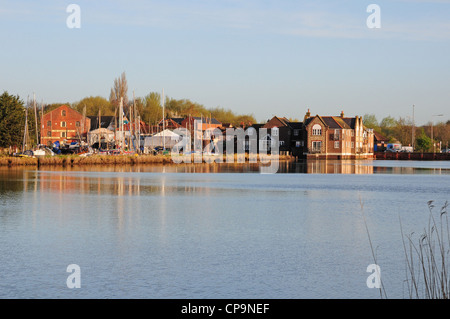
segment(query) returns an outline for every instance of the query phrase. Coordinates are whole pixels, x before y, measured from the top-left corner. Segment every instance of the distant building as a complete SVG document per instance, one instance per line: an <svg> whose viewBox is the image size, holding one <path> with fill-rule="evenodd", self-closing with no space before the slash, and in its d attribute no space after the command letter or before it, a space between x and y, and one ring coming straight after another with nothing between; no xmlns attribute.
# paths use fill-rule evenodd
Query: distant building
<svg viewBox="0 0 450 319"><path fill-rule="evenodd" d="M80 113L66 105L63 105L43 115L41 126L41 144L50 145L57 141L61 143L69 143L75 140L79 141L81 139L85 140L91 125L91 120L87 117L85 117Z"/></svg>
<svg viewBox="0 0 450 319"><path fill-rule="evenodd" d="M189 117L184 118L182 122L181 123L181 127L187 128L189 130L193 130L197 129L202 131L202 132L209 129L219 128L223 125L222 124L221 122L214 118L204 117L193 117L189 116ZM194 127L194 123L197 123L198 127Z"/></svg>
<svg viewBox="0 0 450 319"><path fill-rule="evenodd" d="M374 132L374 151L379 152L384 152L386 149L389 142L389 139L377 132Z"/></svg>
<svg viewBox="0 0 450 319"><path fill-rule="evenodd" d="M301 154L300 150L303 150L304 142L303 143L304 137L302 133L303 123L299 122L292 122L287 119L288 118L275 116L273 118L267 121L268 122L259 128L267 129L267 135L261 138L266 141L266 145L271 145L270 141L272 138L272 129L276 126L278 129L279 155L292 155L297 156Z"/></svg>
<svg viewBox="0 0 450 319"><path fill-rule="evenodd" d="M158 122L156 130L158 131L156 132L160 132L164 129L166 129L173 130L182 127L182 123L184 119L185 118L176 117L172 117L174 118L165 118L163 122L163 119L162 119Z"/></svg>
<svg viewBox="0 0 450 319"><path fill-rule="evenodd" d="M312 117L308 109L303 123L306 137L305 144L306 146L304 154L307 158L342 159L365 158L373 158L374 146L374 134L372 129L366 128L363 124L362 117L357 116L353 118L349 117L345 117L343 112L338 116L321 116L317 115Z"/></svg>

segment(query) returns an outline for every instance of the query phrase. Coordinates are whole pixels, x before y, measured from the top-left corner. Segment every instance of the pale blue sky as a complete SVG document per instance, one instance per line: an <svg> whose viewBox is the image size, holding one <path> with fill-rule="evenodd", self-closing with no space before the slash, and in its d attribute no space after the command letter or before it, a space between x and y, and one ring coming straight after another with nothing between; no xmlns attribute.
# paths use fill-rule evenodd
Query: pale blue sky
<svg viewBox="0 0 450 319"><path fill-rule="evenodd" d="M75 102L90 95L108 98L114 79L126 71L131 99L133 90L138 98L152 91L162 92L163 87L167 96L178 99L186 98L209 107L221 106L242 114L252 113L259 122L276 115L302 119L308 107L313 114L338 115L342 109L349 117L373 112L380 121L384 116L411 117L414 103L417 124L450 119L450 1L412 0L372 1L351 0L337 1L199 0L191 1L95 0L83 1L0 1L0 90L19 95L24 101L35 92L37 100L47 102ZM66 26L67 6L73 2L81 7L81 29L71 29ZM381 29L369 29L366 24L369 14L366 9L371 2L381 7ZM444 117L431 117L443 113Z"/></svg>

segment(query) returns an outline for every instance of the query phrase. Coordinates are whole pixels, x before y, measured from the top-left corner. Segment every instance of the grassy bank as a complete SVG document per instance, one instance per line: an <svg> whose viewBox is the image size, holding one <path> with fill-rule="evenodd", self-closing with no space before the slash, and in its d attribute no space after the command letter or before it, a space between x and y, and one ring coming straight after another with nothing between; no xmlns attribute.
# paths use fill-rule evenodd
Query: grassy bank
<svg viewBox="0 0 450 319"><path fill-rule="evenodd" d="M174 163L171 156L167 155L118 155L114 156L108 155L95 155L84 157L76 155L60 155L56 156L52 156L35 158L4 156L0 157L0 166L64 166L71 165L69 166L80 165L131 165L154 164L169 164ZM291 156L280 156L278 160L286 160L291 159ZM233 163L238 163L236 155ZM190 162L194 163L194 157L192 157ZM245 161L248 162L248 158L247 155ZM224 162L226 162L226 158L224 156Z"/></svg>

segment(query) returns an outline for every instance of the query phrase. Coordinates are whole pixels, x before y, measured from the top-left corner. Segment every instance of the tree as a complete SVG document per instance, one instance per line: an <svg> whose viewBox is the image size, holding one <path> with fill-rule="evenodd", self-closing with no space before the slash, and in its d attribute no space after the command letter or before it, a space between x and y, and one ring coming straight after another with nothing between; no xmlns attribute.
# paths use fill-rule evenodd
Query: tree
<svg viewBox="0 0 450 319"><path fill-rule="evenodd" d="M432 145L432 143L431 138L426 135L424 130L425 129L421 128L419 136L417 136L416 141L416 147L417 151L426 152L427 152L431 149Z"/></svg>
<svg viewBox="0 0 450 319"><path fill-rule="evenodd" d="M115 109L109 101L103 97L99 96L91 96L84 98L78 102L74 103L73 106L78 112L83 113L85 106L86 108L86 116L98 116L100 110L102 116L113 116L115 112Z"/></svg>
<svg viewBox="0 0 450 319"><path fill-rule="evenodd" d="M392 130L393 134L397 139L399 141L404 145L412 145L412 122L411 120L400 117L399 117L394 128Z"/></svg>
<svg viewBox="0 0 450 319"><path fill-rule="evenodd" d="M374 114L365 114L363 117L363 122L364 126L371 129L378 130L380 129L380 126L376 117Z"/></svg>
<svg viewBox="0 0 450 319"><path fill-rule="evenodd" d="M25 124L25 113L24 102L17 96L10 95L5 91L0 97L0 147L18 146L18 145L22 144Z"/></svg>
<svg viewBox="0 0 450 319"><path fill-rule="evenodd" d="M380 125L380 129L382 134L389 138L390 138L391 141L394 140L394 129L397 124L397 122L393 117L389 116L386 117L381 120Z"/></svg>
<svg viewBox="0 0 450 319"><path fill-rule="evenodd" d="M137 105L138 110L141 115L141 119L146 123L148 123L152 125L156 125L162 118L161 95L156 92L151 92L141 100ZM140 108L141 107L144 109L140 110Z"/></svg>
<svg viewBox="0 0 450 319"><path fill-rule="evenodd" d="M117 113L120 103L122 97L123 99L123 104L124 108L128 103L128 95L127 97L128 88L126 76L125 72L123 72L120 77L115 79L113 87L111 89L109 100L111 104L114 108L115 109L115 113Z"/></svg>

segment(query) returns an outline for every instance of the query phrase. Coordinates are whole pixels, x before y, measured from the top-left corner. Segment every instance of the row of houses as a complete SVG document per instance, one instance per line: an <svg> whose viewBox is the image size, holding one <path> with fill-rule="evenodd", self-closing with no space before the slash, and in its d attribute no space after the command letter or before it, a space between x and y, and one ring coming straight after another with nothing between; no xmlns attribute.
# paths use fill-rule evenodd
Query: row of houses
<svg viewBox="0 0 450 319"><path fill-rule="evenodd" d="M278 134L279 151L281 155L290 155L301 158L336 159L373 158L374 148L377 142L373 130L365 128L361 116L346 117L343 112L338 116L329 116L311 115L309 108L302 122L293 122L284 117L275 116L265 123L248 125L256 129L257 134L261 128L267 129L267 139L272 134L272 130L276 127ZM227 128L232 128L233 126L213 118L197 117L176 117L163 119L155 126L151 127L143 122L125 121L120 131L114 116L106 116L100 117L90 116L86 117L66 105L63 105L43 115L41 134L41 144L49 145L59 141L85 141L90 145L100 141L115 142L119 136L129 136L131 130L135 131L139 130L142 135L150 137L164 130L172 131L180 128L184 128L192 132L196 123L201 123L200 127L195 127L203 132L218 129L224 134ZM151 147L160 146L153 142L158 140L153 139Z"/></svg>

